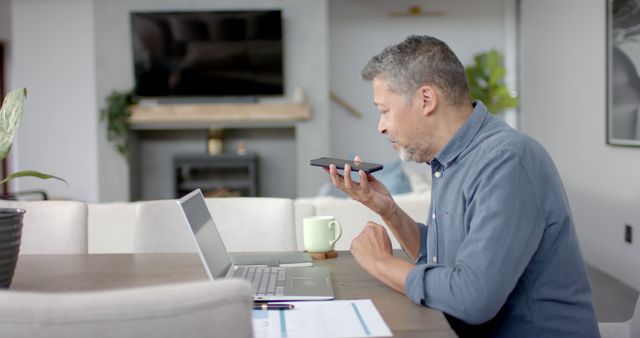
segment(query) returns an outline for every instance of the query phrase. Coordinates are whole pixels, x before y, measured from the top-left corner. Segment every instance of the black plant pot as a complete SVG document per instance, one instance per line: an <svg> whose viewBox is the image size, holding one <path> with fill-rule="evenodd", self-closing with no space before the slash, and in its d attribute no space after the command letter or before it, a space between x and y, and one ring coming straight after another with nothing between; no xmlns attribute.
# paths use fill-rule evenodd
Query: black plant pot
<svg viewBox="0 0 640 338"><path fill-rule="evenodd" d="M10 286L14 273L17 264L21 240L23 221L23 216L26 210L15 208L0 208L0 288L7 288Z"/></svg>

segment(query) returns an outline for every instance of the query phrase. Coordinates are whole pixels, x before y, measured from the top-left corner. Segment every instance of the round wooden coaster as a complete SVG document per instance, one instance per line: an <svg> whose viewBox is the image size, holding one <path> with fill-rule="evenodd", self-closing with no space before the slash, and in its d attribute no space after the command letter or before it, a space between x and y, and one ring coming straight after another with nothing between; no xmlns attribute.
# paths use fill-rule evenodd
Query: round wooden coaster
<svg viewBox="0 0 640 338"><path fill-rule="evenodd" d="M331 252L322 253L318 253L308 252L310 256L314 259L320 260L321 259L325 259L336 258L338 254L336 251L329 251Z"/></svg>

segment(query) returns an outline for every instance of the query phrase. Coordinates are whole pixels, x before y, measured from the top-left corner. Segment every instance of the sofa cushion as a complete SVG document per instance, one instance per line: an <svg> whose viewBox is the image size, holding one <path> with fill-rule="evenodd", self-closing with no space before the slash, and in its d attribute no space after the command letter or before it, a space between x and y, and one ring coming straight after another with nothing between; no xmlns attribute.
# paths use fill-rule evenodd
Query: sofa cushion
<svg viewBox="0 0 640 338"><path fill-rule="evenodd" d="M373 174L376 178L385 185L391 194L395 195L408 193L412 191L412 186L408 177L405 173L404 167L402 161L399 160L388 165L384 165L384 169ZM328 196L344 198L347 197L344 192L335 187L331 182L327 182L319 190L318 196ZM360 176L355 172L351 174L353 180L358 181Z"/></svg>

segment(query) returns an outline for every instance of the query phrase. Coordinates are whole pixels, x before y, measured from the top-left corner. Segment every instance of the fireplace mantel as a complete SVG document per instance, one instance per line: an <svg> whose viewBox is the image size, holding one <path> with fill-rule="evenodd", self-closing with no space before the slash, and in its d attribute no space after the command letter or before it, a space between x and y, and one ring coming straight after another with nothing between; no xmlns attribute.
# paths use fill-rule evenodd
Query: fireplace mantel
<svg viewBox="0 0 640 338"><path fill-rule="evenodd" d="M132 114L129 120L131 129L135 130L156 129L205 129L212 126L242 126L246 127L257 126L292 126L297 122L309 119L311 114L309 105L305 103L218 103L214 104L172 104L138 105L132 107Z"/></svg>

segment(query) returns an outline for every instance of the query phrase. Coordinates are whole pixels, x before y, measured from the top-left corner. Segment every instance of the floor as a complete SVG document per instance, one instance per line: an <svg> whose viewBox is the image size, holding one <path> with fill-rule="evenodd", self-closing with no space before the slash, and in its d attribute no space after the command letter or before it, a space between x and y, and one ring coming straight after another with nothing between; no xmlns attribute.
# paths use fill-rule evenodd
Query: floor
<svg viewBox="0 0 640 338"><path fill-rule="evenodd" d="M626 321L632 317L636 301L638 298L638 292L632 288L624 284L607 274L593 267L588 266L588 274L593 289L594 305L597 317L599 322L615 322Z"/></svg>

